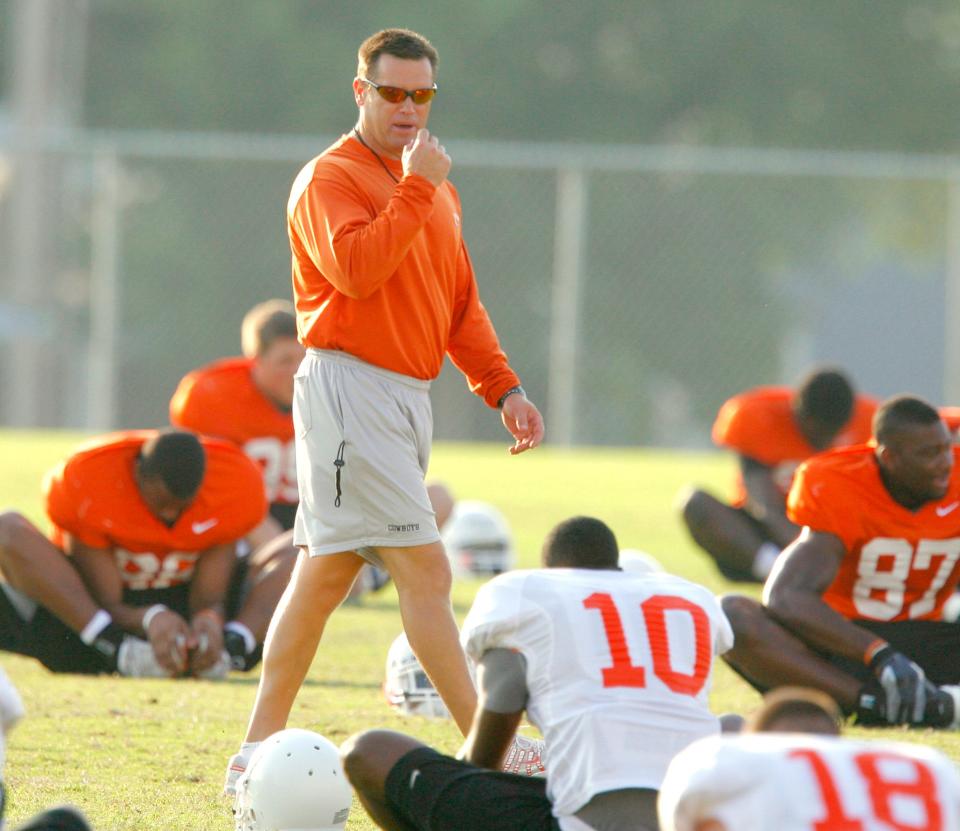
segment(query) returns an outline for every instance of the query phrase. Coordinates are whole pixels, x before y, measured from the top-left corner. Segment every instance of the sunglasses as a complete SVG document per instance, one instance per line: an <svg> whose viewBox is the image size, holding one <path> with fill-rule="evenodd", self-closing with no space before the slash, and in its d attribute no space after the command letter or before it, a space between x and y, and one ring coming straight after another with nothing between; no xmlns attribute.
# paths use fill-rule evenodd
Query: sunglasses
<svg viewBox="0 0 960 831"><path fill-rule="evenodd" d="M362 77L358 79L375 89L381 98L392 104L399 104L407 97L411 98L414 104L421 105L430 102L435 96L437 91L436 83L430 88L408 90L398 87L381 85Z"/></svg>

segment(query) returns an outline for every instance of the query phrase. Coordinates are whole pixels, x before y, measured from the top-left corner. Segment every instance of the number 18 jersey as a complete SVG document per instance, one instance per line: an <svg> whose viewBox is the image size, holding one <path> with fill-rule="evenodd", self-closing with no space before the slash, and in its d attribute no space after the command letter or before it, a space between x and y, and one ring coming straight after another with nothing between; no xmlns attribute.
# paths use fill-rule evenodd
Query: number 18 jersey
<svg viewBox="0 0 960 831"><path fill-rule="evenodd" d="M732 831L960 831L960 778L951 761L940 753L924 746L899 742L864 742L835 737L780 733L761 733L709 738L692 744L672 762L659 796L658 807L662 831L693 831L699 821L715 819Z"/></svg>
<svg viewBox="0 0 960 831"><path fill-rule="evenodd" d="M718 732L718 721L706 706L714 655L728 650L734 642L730 626L715 597L706 588L667 574L636 574L619 571L551 568L502 574L481 587L461 632L465 651L475 661L492 648L509 648L522 654L526 662L527 716L540 730L546 742L547 791L557 817L574 813L598 793L624 788L658 788L671 758L691 741Z"/></svg>

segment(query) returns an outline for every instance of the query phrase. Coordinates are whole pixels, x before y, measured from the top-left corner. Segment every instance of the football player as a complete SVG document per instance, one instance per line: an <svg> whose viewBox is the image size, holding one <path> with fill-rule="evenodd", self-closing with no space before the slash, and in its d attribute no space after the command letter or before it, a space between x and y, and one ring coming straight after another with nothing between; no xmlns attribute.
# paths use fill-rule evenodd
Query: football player
<svg viewBox="0 0 960 831"><path fill-rule="evenodd" d="M732 594L722 601L736 635L736 645L724 658L760 691L788 684L814 687L829 693L846 712L875 724L922 724L934 727L956 728L960 713L960 625L940 620L944 603L960 581L960 469L956 467L957 449L936 409L916 397L900 395L883 403L874 420L875 443L835 451L812 458L799 468L788 501L789 518L804 530L784 554L764 588L762 603Z"/></svg>
<svg viewBox="0 0 960 831"><path fill-rule="evenodd" d="M548 536L542 552L543 569L503 573L482 586L461 630L465 651L478 665L479 704L460 760L446 757L402 734L377 729L349 739L342 749L346 773L368 813L381 827L461 831L511 829L656 828L656 794L670 759L692 740L719 732L718 720L706 707L713 655L731 646L730 628L714 596L704 588L665 573L626 573L618 567L619 547L612 531L598 519L577 516L558 525ZM524 712L545 738L546 780L503 773L499 768Z"/></svg>
<svg viewBox="0 0 960 831"><path fill-rule="evenodd" d="M875 400L855 394L845 374L833 368L818 368L810 372L794 390L788 387L762 387L749 390L729 399L720 410L711 432L715 444L732 449L738 454L739 470L733 502L728 505L702 490L690 490L681 497L682 518L694 541L715 560L718 568L729 579L760 583L767 577L782 549L795 539L799 529L785 514L785 500L796 466L819 451L869 440Z"/></svg>
<svg viewBox="0 0 960 831"><path fill-rule="evenodd" d="M277 299L257 304L245 316L241 327L242 357L225 358L192 371L181 380L170 402L170 424L203 434L226 439L241 447L262 468L271 516L249 538L252 549L286 530L291 529L299 500L297 483L292 404L295 373L306 351L297 339L295 312L291 302Z"/></svg>
<svg viewBox="0 0 960 831"><path fill-rule="evenodd" d="M869 831L876 829L935 829L953 831L960 829L960 778L953 764L942 754L925 746L907 743L855 741L839 737L837 705L824 693L783 687L766 698L763 708L751 718L743 735L705 738L690 745L671 762L658 799L661 831L815 831L822 829Z"/></svg>
<svg viewBox="0 0 960 831"><path fill-rule="evenodd" d="M44 482L45 508L54 530L49 540L24 517L11 511L0 516L0 649L35 657L52 671L170 676L187 674L221 678L230 668L248 669L255 665L272 611L284 588L292 563L281 569L277 560L239 559L236 555L237 542L262 521L267 509L261 476L255 464L232 444L181 430L124 432L101 437L81 447L49 473Z"/></svg>

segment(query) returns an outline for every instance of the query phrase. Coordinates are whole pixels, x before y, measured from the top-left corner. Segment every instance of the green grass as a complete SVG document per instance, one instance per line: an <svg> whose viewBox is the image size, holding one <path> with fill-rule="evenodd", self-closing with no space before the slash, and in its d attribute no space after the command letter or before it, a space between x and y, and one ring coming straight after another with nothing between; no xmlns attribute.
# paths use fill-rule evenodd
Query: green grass
<svg viewBox="0 0 960 831"><path fill-rule="evenodd" d="M237 675L222 683L54 676L32 661L5 654L0 660L23 694L29 715L11 736L6 773L10 792L9 818L14 824L55 802L69 801L84 809L97 830L197 831L232 828L227 802L220 794L224 764L241 738L254 696L257 677ZM574 514L598 515L614 528L622 547L642 548L657 557L668 569L722 592L731 588L695 549L678 522L673 504L679 489L691 482L725 493L733 473L732 459L722 454L613 449L563 451L544 448L514 459L502 445L441 444L435 448L430 474L447 482L459 497L489 501L501 507L515 533L521 566L536 566L542 537L556 522ZM333 616L289 724L316 730L337 743L361 728L382 727L404 730L448 752L456 749L460 737L451 722L402 718L386 707L380 692L385 654L400 627L395 595L389 589L356 607L343 607ZM0 431L0 506L15 508L43 525L39 491L42 474L82 438L77 434ZM716 711L749 712L760 699L720 662L717 666L711 702ZM960 760L960 736L929 731L856 731L929 743ZM479 584L459 581L454 591L455 608L462 619ZM351 831L375 828L356 805L347 827Z"/></svg>

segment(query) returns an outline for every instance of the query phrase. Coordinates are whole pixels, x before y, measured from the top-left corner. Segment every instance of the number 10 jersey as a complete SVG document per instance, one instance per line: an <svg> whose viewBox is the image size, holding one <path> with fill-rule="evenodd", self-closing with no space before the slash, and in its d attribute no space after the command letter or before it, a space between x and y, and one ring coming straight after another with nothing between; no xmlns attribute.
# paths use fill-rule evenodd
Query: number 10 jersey
<svg viewBox="0 0 960 831"><path fill-rule="evenodd" d="M556 816L572 815L598 793L625 788L658 788L671 758L691 741L718 732L718 721L706 706L714 655L728 650L734 642L730 626L712 592L681 578L664 574L635 574L622 571L554 568L511 572L499 576L480 588L461 635L466 653L475 660L494 647L520 652L526 661L527 717L540 729L546 741L547 790Z"/></svg>

